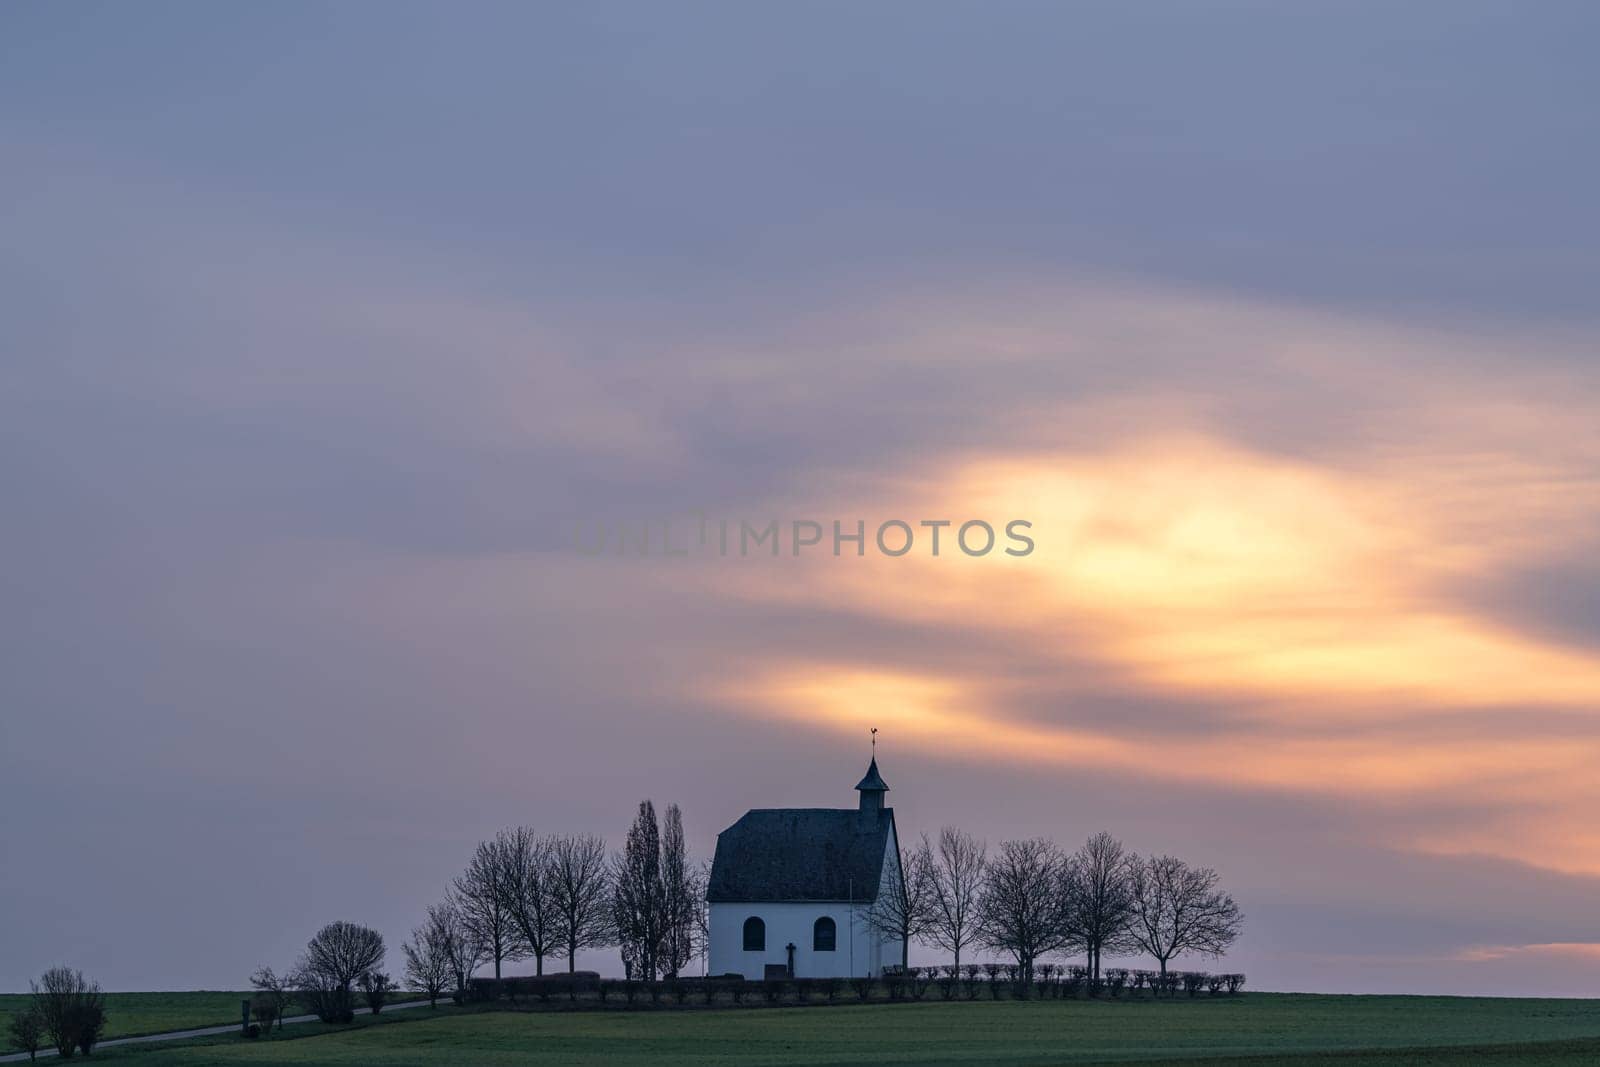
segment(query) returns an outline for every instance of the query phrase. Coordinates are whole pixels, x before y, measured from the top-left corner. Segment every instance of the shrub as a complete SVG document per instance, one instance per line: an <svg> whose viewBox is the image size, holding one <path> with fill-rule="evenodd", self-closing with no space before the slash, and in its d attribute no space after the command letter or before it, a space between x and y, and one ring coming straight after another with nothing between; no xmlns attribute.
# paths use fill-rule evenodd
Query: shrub
<svg viewBox="0 0 1600 1067"><path fill-rule="evenodd" d="M678 979L674 979L669 984L669 993L680 1006L687 1003L691 990L690 984Z"/></svg>
<svg viewBox="0 0 1600 1067"><path fill-rule="evenodd" d="M609 980L603 980L598 983L597 988L597 993L598 999L601 1003L605 1003L608 999L610 995L615 990L616 982Z"/></svg>
<svg viewBox="0 0 1600 1067"><path fill-rule="evenodd" d="M832 990L835 980L827 978L816 979L799 979L794 981L793 985L797 998L801 1003L805 1003L820 996L832 1000Z"/></svg>
<svg viewBox="0 0 1600 1067"><path fill-rule="evenodd" d="M361 976L360 983L366 1004L373 1015L379 1014L383 1006L390 1001L394 986L389 976L385 973L374 971L368 971Z"/></svg>
<svg viewBox="0 0 1600 1067"><path fill-rule="evenodd" d="M771 978L762 980L762 991L768 1004L774 1004L780 1001L787 989L787 983L784 979Z"/></svg>
<svg viewBox="0 0 1600 1067"><path fill-rule="evenodd" d="M317 1016L321 1021L331 1024L348 1024L354 1020L354 1000L351 989L303 982L297 994L308 1011Z"/></svg>
<svg viewBox="0 0 1600 1067"><path fill-rule="evenodd" d="M465 990L461 994L456 1003L487 1003L499 998L501 993L499 980L474 978L468 980Z"/></svg>
<svg viewBox="0 0 1600 1067"><path fill-rule="evenodd" d="M1244 985L1246 976L1240 973L1231 973L1223 976L1225 986L1228 994L1232 995L1236 995Z"/></svg>
<svg viewBox="0 0 1600 1067"><path fill-rule="evenodd" d="M97 1002L86 1002L80 1005L75 1017L75 1026L78 1048L85 1056L89 1055L102 1036L105 1024L105 1015L102 1005Z"/></svg>
<svg viewBox="0 0 1600 1067"><path fill-rule="evenodd" d="M1191 997L1196 996L1201 987L1205 982L1208 976L1203 972L1186 971L1180 973L1180 978L1185 994Z"/></svg>
<svg viewBox="0 0 1600 1067"><path fill-rule="evenodd" d="M269 993L258 992L250 999L250 1015L264 1032L270 1033L274 1023L278 1021L281 1011L278 1000Z"/></svg>
<svg viewBox="0 0 1600 1067"><path fill-rule="evenodd" d="M1059 965L1046 963L1039 966L1036 987L1037 995L1042 999L1055 998L1058 994L1056 977L1060 968Z"/></svg>
<svg viewBox="0 0 1600 1067"><path fill-rule="evenodd" d="M991 999L999 999L999 979L1003 969L1003 965L996 963L983 964L983 971L986 976Z"/></svg>
<svg viewBox="0 0 1600 1067"><path fill-rule="evenodd" d="M1224 982L1224 976L1212 974L1206 977L1205 985L1208 993L1215 995L1219 993Z"/></svg>
<svg viewBox="0 0 1600 1067"><path fill-rule="evenodd" d="M908 980L912 996L919 1001L925 998L929 988L933 982L938 968L911 968L908 974Z"/></svg>
<svg viewBox="0 0 1600 1067"><path fill-rule="evenodd" d="M1153 976L1152 972L1145 970L1131 970L1129 973L1129 979L1131 987L1135 992L1141 991L1151 984L1151 980Z"/></svg>
<svg viewBox="0 0 1600 1067"><path fill-rule="evenodd" d="M730 980L728 984L729 991L734 1004L742 1004L745 995L747 991L747 983L741 976Z"/></svg>
<svg viewBox="0 0 1600 1067"><path fill-rule="evenodd" d="M46 972L37 983L30 983L32 994L32 1011L38 1020L41 1036L46 1037L64 1059L81 1047L87 1052L97 1043L105 1023L102 994L99 985L85 979L81 972L58 966Z"/></svg>
<svg viewBox="0 0 1600 1067"><path fill-rule="evenodd" d="M1082 988L1088 973L1086 969L1080 966L1070 966L1065 969L1063 977L1063 992L1065 996L1076 997Z"/></svg>
<svg viewBox="0 0 1600 1067"><path fill-rule="evenodd" d="M9 1032L12 1045L18 1049L29 1054L30 1061L34 1060L45 1035L44 1023L38 1011L31 1006L14 1015L9 1022Z"/></svg>
<svg viewBox="0 0 1600 1067"><path fill-rule="evenodd" d="M1106 987L1112 998L1119 997L1127 985L1129 977L1129 970L1120 968L1106 970Z"/></svg>
<svg viewBox="0 0 1600 1067"><path fill-rule="evenodd" d="M872 977L852 977L849 983L860 1001L866 1001L871 995L875 982Z"/></svg>

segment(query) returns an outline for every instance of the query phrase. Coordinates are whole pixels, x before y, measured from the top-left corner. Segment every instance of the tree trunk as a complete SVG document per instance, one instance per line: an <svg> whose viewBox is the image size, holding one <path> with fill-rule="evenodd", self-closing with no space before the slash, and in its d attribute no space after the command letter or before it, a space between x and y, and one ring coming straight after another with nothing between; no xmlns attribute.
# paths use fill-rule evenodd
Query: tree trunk
<svg viewBox="0 0 1600 1067"><path fill-rule="evenodd" d="M902 958L901 962L902 970L905 970L908 966L909 936L902 936Z"/></svg>
<svg viewBox="0 0 1600 1067"><path fill-rule="evenodd" d="M569 974L575 973L575 960L576 946L569 946L568 960L569 968Z"/></svg>
<svg viewBox="0 0 1600 1067"><path fill-rule="evenodd" d="M536 953L536 976L543 976L543 965L544 953Z"/></svg>

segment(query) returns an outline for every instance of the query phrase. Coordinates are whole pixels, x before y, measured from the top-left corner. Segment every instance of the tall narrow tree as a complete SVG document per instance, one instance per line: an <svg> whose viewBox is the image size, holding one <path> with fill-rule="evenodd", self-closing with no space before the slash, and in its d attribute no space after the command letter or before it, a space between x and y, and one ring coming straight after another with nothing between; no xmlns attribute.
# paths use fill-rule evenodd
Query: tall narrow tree
<svg viewBox="0 0 1600 1067"><path fill-rule="evenodd" d="M1102 954L1132 948L1128 930L1133 914L1133 871L1137 858L1127 853L1122 844L1110 834L1102 831L1090 837L1065 865L1068 906L1067 921L1073 942L1083 949L1092 981L1097 985L1100 978Z"/></svg>
<svg viewBox="0 0 1600 1067"><path fill-rule="evenodd" d="M473 941L481 947L487 959L493 962L496 980L501 977L502 963L522 958L525 952L520 933L507 907L508 889L507 835L502 832L493 840L479 843L467 868L453 883L453 894L460 921Z"/></svg>
<svg viewBox="0 0 1600 1067"><path fill-rule="evenodd" d="M979 940L979 904L986 862L986 845L954 827L941 828L937 847L924 834L920 850L931 873L929 917L923 936L927 942L952 953L955 966L960 967L963 949Z"/></svg>
<svg viewBox="0 0 1600 1067"><path fill-rule="evenodd" d="M697 953L698 912L702 906L700 900L703 890L686 845L680 809L676 804L669 804L665 817L661 844L662 916L662 939L658 957L661 970L665 977L675 978Z"/></svg>
<svg viewBox="0 0 1600 1067"><path fill-rule="evenodd" d="M659 954L665 927L660 855L660 833L653 802L644 799L627 834L623 852L614 862L613 885L613 916L625 967L630 977L653 980L659 972Z"/></svg>
<svg viewBox="0 0 1600 1067"><path fill-rule="evenodd" d="M881 881L878 895L864 916L865 925L879 935L897 940L901 944L901 968L908 965L909 942L920 936L930 923L932 900L932 863L922 850L907 850L900 847Z"/></svg>
<svg viewBox="0 0 1600 1067"><path fill-rule="evenodd" d="M561 912L556 898L552 841L538 835L529 827L519 826L502 834L500 840L505 874L502 884L503 904L515 927L526 956L534 957L537 975L543 975L544 958L559 952L565 939L561 927Z"/></svg>
<svg viewBox="0 0 1600 1067"><path fill-rule="evenodd" d="M562 835L553 839L553 889L569 972L575 971L576 953L587 948L596 948L615 943L609 895L609 872L604 841L596 835Z"/></svg>

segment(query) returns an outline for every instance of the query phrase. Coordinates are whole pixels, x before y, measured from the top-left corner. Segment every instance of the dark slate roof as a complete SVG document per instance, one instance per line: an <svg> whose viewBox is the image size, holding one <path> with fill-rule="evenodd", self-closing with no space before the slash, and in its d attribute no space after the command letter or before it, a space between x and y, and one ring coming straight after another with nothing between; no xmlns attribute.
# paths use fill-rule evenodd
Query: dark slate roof
<svg viewBox="0 0 1600 1067"><path fill-rule="evenodd" d="M874 757L871 761L867 773L855 787L856 791L888 791L889 789L880 774Z"/></svg>
<svg viewBox="0 0 1600 1067"><path fill-rule="evenodd" d="M844 901L870 902L876 897L893 817L892 808L880 812L851 809L753 809L719 835L706 895L708 902L753 901Z"/></svg>

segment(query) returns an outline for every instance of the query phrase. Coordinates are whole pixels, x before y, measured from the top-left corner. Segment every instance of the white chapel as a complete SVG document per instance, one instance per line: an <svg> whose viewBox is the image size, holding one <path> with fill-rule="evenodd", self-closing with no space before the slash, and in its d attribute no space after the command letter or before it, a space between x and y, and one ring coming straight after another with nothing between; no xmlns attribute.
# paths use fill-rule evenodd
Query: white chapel
<svg viewBox="0 0 1600 1067"><path fill-rule="evenodd" d="M706 895L709 908L709 973L714 976L738 975L757 980L773 974L799 978L874 976L902 960L901 939L871 931L865 919L877 898L901 875L893 809L885 806L886 785L874 759L856 788L860 801L855 809L808 808L752 809L719 835Z"/></svg>

